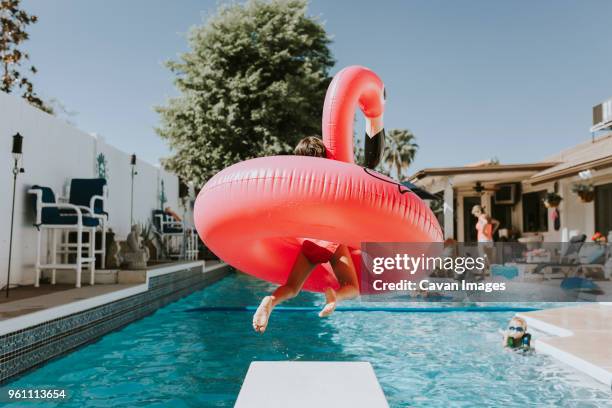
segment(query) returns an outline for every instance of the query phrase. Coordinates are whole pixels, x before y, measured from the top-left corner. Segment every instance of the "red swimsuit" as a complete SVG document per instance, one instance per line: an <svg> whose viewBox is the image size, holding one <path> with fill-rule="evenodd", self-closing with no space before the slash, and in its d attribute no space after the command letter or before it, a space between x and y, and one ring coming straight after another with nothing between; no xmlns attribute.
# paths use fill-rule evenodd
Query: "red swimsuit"
<svg viewBox="0 0 612 408"><path fill-rule="evenodd" d="M334 243L322 240L307 239L302 242L302 253L311 263L316 264L320 264L324 263L329 262L331 258L339 246L339 244Z"/></svg>

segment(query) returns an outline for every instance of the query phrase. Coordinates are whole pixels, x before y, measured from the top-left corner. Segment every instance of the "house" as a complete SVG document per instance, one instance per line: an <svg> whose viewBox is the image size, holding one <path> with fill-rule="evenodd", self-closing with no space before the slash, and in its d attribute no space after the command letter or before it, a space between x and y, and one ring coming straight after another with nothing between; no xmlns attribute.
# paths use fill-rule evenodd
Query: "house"
<svg viewBox="0 0 612 408"><path fill-rule="evenodd" d="M473 205L482 205L490 216L500 221L500 229L507 229L519 236L542 235L546 242L565 242L572 234L583 233L589 237L597 231L607 236L612 230L612 133L606 133L550 156L539 162L519 164L501 164L489 161L459 167L427 168L419 171L410 177L409 181L439 196L441 202L431 205L443 227L445 238L453 238L461 242L476 242L475 219L471 214ZM603 110L611 114L602 118L601 105L612 104L608 102L594 107L594 131L609 131L612 127L612 109ZM563 198L557 209L547 208L544 204L546 193L555 192ZM594 187L585 201L572 191L576 183Z"/></svg>
<svg viewBox="0 0 612 408"><path fill-rule="evenodd" d="M476 220L471 214L472 206L477 205L483 205L487 212L500 221L500 228L509 228L515 230L522 225L522 209L518 200L523 192L519 187L523 181L544 170L552 167L557 163L507 164L500 164L489 162L481 162L476 164L457 167L427 168L418 172L411 177L410 181L418 186L439 196L441 205L433 207L444 232L444 238L453 238L461 242L476 242ZM494 200L494 194L500 186L506 186L512 189L510 200L499 203Z"/></svg>

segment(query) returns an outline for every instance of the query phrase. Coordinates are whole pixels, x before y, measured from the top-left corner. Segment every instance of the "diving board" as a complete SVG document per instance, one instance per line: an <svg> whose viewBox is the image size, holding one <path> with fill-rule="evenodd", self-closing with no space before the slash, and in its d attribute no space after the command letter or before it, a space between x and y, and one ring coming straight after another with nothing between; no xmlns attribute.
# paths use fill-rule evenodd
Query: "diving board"
<svg viewBox="0 0 612 408"><path fill-rule="evenodd" d="M234 408L250 408L254 407L279 408L309 408L313 407L388 408L389 406L370 363L366 362L311 362L278 361L274 362L252 362L248 370Z"/></svg>

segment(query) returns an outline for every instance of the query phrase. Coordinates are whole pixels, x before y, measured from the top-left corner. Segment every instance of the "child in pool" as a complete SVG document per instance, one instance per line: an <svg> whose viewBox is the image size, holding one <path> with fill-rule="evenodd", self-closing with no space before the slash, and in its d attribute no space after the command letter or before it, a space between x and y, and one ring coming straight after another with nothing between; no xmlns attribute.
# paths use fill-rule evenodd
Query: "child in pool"
<svg viewBox="0 0 612 408"><path fill-rule="evenodd" d="M293 298L297 295L311 272L317 265L329 262L341 287L336 291L330 287L326 289L325 294L326 303L318 316L323 317L329 316L335 309L339 301L356 297L359 293L359 288L357 274L349 250L345 245L320 240L308 239L303 242L301 250L297 257L291 272L285 284L279 287L270 295L263 298L253 317L253 329L261 334L266 330L270 315L274 307L286 300ZM326 149L321 139L311 136L300 140L293 153L299 155L326 158Z"/></svg>
<svg viewBox="0 0 612 408"><path fill-rule="evenodd" d="M531 334L527 333L527 325L524 319L515 316L509 322L507 330L503 333L504 337L504 342L503 340L504 347L526 351L530 350Z"/></svg>

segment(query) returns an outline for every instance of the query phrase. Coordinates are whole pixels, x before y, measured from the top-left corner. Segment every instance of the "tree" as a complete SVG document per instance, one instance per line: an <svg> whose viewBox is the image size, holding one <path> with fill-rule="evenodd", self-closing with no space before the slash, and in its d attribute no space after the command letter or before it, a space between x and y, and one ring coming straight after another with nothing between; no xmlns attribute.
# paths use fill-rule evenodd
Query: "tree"
<svg viewBox="0 0 612 408"><path fill-rule="evenodd" d="M2 70L2 78L0 90L10 94L16 87L22 91L22 97L31 104L49 113L53 112L34 91L33 85L27 77L21 72L22 64L29 59L29 55L19 49L21 44L29 38L26 28L29 25L37 22L37 17L26 12L20 9L20 0L2 0L0 3L0 26L1 30L0 39L0 62ZM30 66L28 70L31 74L36 74L37 70L34 66Z"/></svg>
<svg viewBox="0 0 612 408"><path fill-rule="evenodd" d="M395 169L395 175L398 180L402 181L403 173L413 161L418 149L418 144L415 143L415 137L412 132L406 129L391 129L386 135L386 148L383 154L383 159L384 167L388 170L388 174L391 174Z"/></svg>
<svg viewBox="0 0 612 408"><path fill-rule="evenodd" d="M300 137L321 133L321 113L326 89L330 80L328 72L334 62L328 47L330 40L321 24L306 14L307 2L303 0L271 1L253 0L244 4L223 6L201 26L191 30L189 38L190 51L167 65L176 76L175 83L181 95L168 101L167 106L156 108L162 118L157 133L168 142L173 154L163 161L164 166L177 174L184 180L200 185L217 172L238 161L261 156L290 153Z"/></svg>

